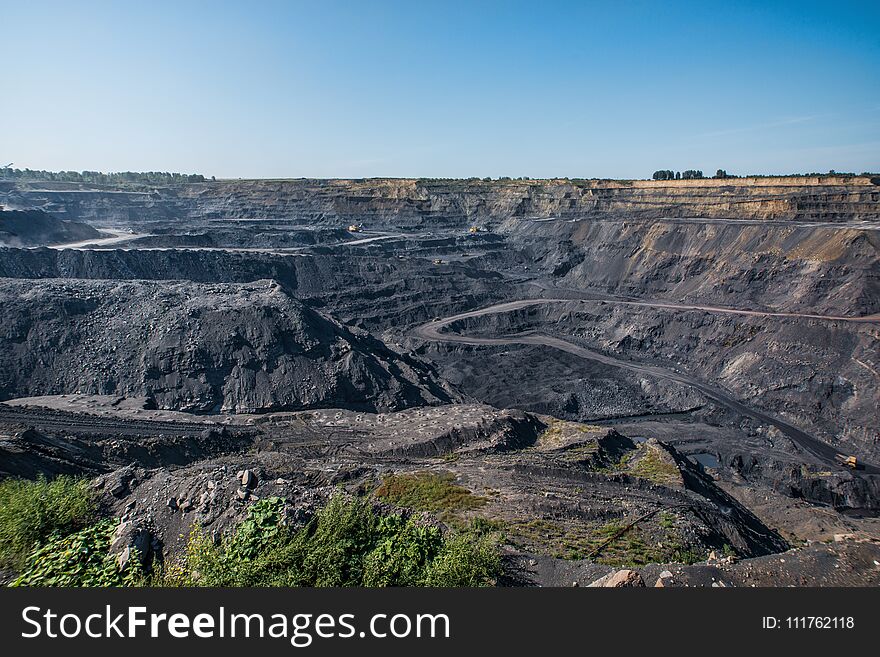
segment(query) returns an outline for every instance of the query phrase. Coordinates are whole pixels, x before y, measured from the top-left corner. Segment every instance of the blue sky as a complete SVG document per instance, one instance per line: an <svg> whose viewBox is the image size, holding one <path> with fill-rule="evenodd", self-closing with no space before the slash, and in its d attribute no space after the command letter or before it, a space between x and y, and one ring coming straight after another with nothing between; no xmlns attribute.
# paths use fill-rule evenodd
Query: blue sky
<svg viewBox="0 0 880 657"><path fill-rule="evenodd" d="M225 177L513 176L548 177L649 177L655 169L724 168L733 173L880 170L880 2L488 2L124 2L32 2L0 0L3 64L0 70L0 159L21 168L185 171Z"/></svg>

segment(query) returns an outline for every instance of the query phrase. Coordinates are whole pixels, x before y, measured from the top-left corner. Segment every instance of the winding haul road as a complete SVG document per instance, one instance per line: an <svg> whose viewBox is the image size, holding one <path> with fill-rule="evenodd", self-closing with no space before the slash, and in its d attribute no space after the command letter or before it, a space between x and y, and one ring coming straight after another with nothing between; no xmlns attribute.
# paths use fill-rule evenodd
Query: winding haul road
<svg viewBox="0 0 880 657"><path fill-rule="evenodd" d="M578 303L577 299L545 299L541 298L508 302L431 321L414 329L414 335L428 341L457 343L478 346L497 346L518 344L547 346L589 360L687 386L697 390L710 400L739 414L776 427L803 450L826 464L841 468L840 452L798 428L773 416L745 405L723 390L682 373L657 366L637 363L616 358L555 337L535 332L526 332L494 338L471 336L442 331L450 325L462 320L509 312L532 306L559 303ZM661 307L689 310L698 309L712 312L712 307L685 306L667 304ZM880 470L877 466L865 463L862 471L871 474L879 474ZM787 314L739 311L749 315L792 316ZM658 304L644 302L625 302L654 307ZM733 309L718 309L719 312L734 312ZM808 315L792 315L798 317L815 317Z"/></svg>
<svg viewBox="0 0 880 657"><path fill-rule="evenodd" d="M701 311L709 313L771 318L784 318L809 319L823 321L836 321L856 323L880 323L880 313L862 316L845 316L787 312L753 310L721 306L710 306L650 299L626 297L594 292L585 292L571 288L552 286L538 279L522 281L525 285L550 293L572 293L576 297L545 300L555 302L608 303L606 304L664 309L678 311ZM540 303L545 298L531 300Z"/></svg>

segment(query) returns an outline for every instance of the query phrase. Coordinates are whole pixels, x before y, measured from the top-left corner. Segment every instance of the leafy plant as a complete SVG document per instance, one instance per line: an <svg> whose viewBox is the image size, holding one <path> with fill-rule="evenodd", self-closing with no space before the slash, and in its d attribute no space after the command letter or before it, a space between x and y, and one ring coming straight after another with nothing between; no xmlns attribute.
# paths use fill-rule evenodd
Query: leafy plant
<svg viewBox="0 0 880 657"><path fill-rule="evenodd" d="M132 560L124 571L120 570L115 557L108 550L118 523L114 520L105 519L73 534L55 538L33 552L28 558L24 571L11 586L76 587L130 586L143 582L144 574L136 560Z"/></svg>

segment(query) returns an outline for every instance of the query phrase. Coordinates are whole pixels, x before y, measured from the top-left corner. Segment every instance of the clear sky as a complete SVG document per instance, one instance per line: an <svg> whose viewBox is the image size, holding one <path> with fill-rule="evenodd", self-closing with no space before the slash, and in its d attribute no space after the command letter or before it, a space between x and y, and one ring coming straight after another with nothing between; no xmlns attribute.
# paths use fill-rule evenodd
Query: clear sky
<svg viewBox="0 0 880 657"><path fill-rule="evenodd" d="M412 176L649 177L655 169L701 169L709 175L719 167L735 173L880 170L880 1L651 2L447 1L169 2L53 2L0 0L0 166L13 161L18 168L181 171L228 177L329 177Z"/></svg>

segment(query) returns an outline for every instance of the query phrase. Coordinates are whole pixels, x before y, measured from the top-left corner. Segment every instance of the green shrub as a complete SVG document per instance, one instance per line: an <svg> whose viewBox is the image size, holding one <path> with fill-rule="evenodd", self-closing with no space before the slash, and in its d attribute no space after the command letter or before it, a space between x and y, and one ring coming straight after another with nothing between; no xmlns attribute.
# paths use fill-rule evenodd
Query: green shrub
<svg viewBox="0 0 880 657"><path fill-rule="evenodd" d="M379 521L378 533L381 538L365 558L362 585L370 587L399 586L417 586L423 583L426 568L435 560L444 547L444 538L437 527L419 526L398 516L382 516Z"/></svg>
<svg viewBox="0 0 880 657"><path fill-rule="evenodd" d="M298 584L308 586L359 586L363 579L364 558L381 538L378 517L365 500L348 500L338 494L320 511L309 525L298 533L294 542L298 556L300 555Z"/></svg>
<svg viewBox="0 0 880 657"><path fill-rule="evenodd" d="M79 587L131 586L141 582L144 575L136 561L123 572L119 569L116 558L108 552L118 521L105 519L87 528L66 536L54 538L31 554L21 575L13 582L12 586Z"/></svg>
<svg viewBox="0 0 880 657"><path fill-rule="evenodd" d="M85 527L94 517L95 500L86 480L67 476L59 476L50 482L42 477L34 481L18 479L10 479L0 482L0 565L18 570L24 563L26 556L48 540L59 537Z"/></svg>
<svg viewBox="0 0 880 657"><path fill-rule="evenodd" d="M250 507L247 519L229 536L216 543L197 528L190 537L185 560L162 584L212 586L482 586L491 584L502 568L496 547L487 536L444 535L438 527L422 526L396 515L383 515L375 512L368 501L336 495L305 527L295 531L283 524L283 500L275 497L259 501Z"/></svg>
<svg viewBox="0 0 880 657"><path fill-rule="evenodd" d="M485 536L475 537L460 534L451 536L446 540L440 553L429 563L422 583L426 586L437 587L476 587L485 586L494 580L501 571L501 560L495 544Z"/></svg>

